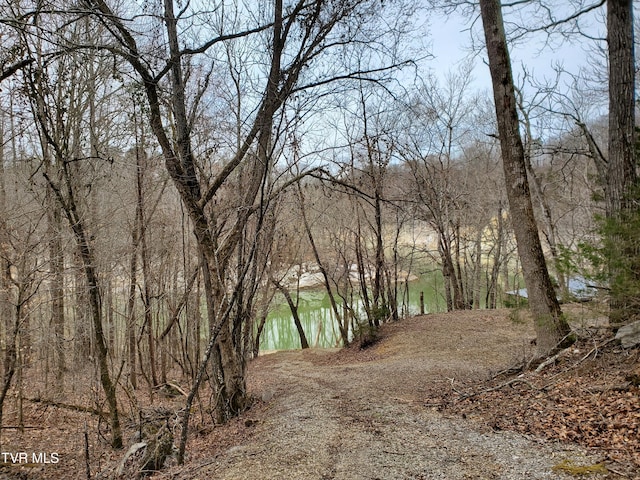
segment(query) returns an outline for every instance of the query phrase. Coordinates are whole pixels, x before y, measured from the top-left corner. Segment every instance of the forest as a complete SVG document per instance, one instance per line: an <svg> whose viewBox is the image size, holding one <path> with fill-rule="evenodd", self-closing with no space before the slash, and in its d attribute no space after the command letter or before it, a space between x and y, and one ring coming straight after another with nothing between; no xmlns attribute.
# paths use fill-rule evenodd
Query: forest
<svg viewBox="0 0 640 480"><path fill-rule="evenodd" d="M506 292L526 288L537 335L537 357L544 358L573 341L560 304L574 300L569 282L577 277L593 287L616 328L638 320L640 305L637 112L635 88L638 25L632 0L500 1L374 0L282 0L247 2L4 0L0 7L0 312L0 446L7 428L24 427L23 408L29 401L79 409L100 416L98 431L115 450L126 446L122 428L165 391L180 396L183 408L172 419L180 464L188 447L190 413L205 408L213 425L225 423L247 408L246 364L260 354L260 338L275 307L287 305L302 349L314 344L299 319L301 291L312 286L328 298L331 325L341 345L369 341L379 326L409 316L409 284L435 271L441 281L435 290L447 311L497 308L514 301ZM563 43L588 52L588 63L575 72L555 63L544 77L510 61L508 47L543 37L540 55ZM445 15L460 15L469 25L470 56L452 67L434 60L428 48L429 23ZM493 89L478 90L473 82L478 69L490 70Z"/></svg>

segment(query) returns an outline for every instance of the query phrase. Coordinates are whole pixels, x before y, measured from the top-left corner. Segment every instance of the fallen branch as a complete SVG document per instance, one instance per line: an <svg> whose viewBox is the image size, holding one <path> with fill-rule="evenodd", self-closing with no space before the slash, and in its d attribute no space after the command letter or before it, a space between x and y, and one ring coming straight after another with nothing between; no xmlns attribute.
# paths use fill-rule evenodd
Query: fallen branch
<svg viewBox="0 0 640 480"><path fill-rule="evenodd" d="M513 365L497 372L491 375L491 379L495 379L498 377L506 375L512 375L523 372L526 366L526 362L524 361L516 365Z"/></svg>
<svg viewBox="0 0 640 480"><path fill-rule="evenodd" d="M168 396L174 396L181 395L188 398L188 394L178 385L174 383L170 382L165 383L160 385L154 388L159 392Z"/></svg>
<svg viewBox="0 0 640 480"><path fill-rule="evenodd" d="M44 427L40 426L0 426L0 429L13 429L17 430L28 429L44 429Z"/></svg>
<svg viewBox="0 0 640 480"><path fill-rule="evenodd" d="M534 371L535 373L539 373L545 368L551 364L555 363L556 360L566 352L572 348L573 347L569 347L567 348L562 350L556 354L542 362Z"/></svg>
<svg viewBox="0 0 640 480"><path fill-rule="evenodd" d="M147 442L140 442L132 445L122 458L120 463L116 471L116 478L121 478L125 472L125 469L127 465L127 462L131 456L135 455L139 451L147 447Z"/></svg>
<svg viewBox="0 0 640 480"><path fill-rule="evenodd" d="M621 471L617 470L613 468L609 465L607 465L607 470L608 468L609 472L613 473L622 477L629 478L631 476Z"/></svg>
<svg viewBox="0 0 640 480"><path fill-rule="evenodd" d="M59 402L38 398L24 398L33 403L39 403L47 406L51 406L55 407L79 412L88 413L102 417L107 419L108 415L107 412L102 411L95 408L76 405Z"/></svg>

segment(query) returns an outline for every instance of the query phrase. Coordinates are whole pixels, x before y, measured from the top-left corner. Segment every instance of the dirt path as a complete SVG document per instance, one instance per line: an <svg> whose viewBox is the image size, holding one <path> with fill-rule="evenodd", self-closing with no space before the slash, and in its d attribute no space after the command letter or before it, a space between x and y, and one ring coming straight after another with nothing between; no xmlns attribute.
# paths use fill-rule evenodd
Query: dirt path
<svg viewBox="0 0 640 480"><path fill-rule="evenodd" d="M170 478L221 479L512 479L571 478L551 469L565 459L581 464L595 462L577 448L560 444L548 444L513 433L483 431L472 422L443 416L424 402L432 389L488 373L524 355L534 334L528 327L513 324L504 312L486 314L481 311L447 315L435 315L407 320L386 330L384 339L366 351L310 351L282 352L261 357L250 367L250 390L265 401L254 413L248 412L244 421L252 430L250 435L242 437L232 446L208 458L194 459L190 466Z"/></svg>

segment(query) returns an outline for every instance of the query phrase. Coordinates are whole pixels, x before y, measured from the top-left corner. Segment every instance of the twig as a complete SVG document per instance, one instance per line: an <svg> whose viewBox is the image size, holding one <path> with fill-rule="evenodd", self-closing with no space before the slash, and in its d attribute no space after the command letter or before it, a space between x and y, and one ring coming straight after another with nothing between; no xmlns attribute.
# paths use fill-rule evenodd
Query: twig
<svg viewBox="0 0 640 480"><path fill-rule="evenodd" d="M13 429L17 430L24 429L44 429L44 427L40 426L1 426L0 429Z"/></svg>
<svg viewBox="0 0 640 480"><path fill-rule="evenodd" d="M613 337L604 342L599 345L596 344L593 349L592 349L584 356L577 362L573 365L575 366L579 365L581 363L591 356L592 353L597 352L597 351L615 340L617 340Z"/></svg>
<svg viewBox="0 0 640 480"><path fill-rule="evenodd" d="M630 476L629 475L625 473L612 468L611 466L607 465L606 467L608 471L615 474L626 478L630 478Z"/></svg>
<svg viewBox="0 0 640 480"><path fill-rule="evenodd" d="M625 382L627 383L613 385L609 386L603 385L605 386L594 386L586 389L592 393L603 393L611 391L620 392L625 392L629 390L632 386L631 382Z"/></svg>
<svg viewBox="0 0 640 480"><path fill-rule="evenodd" d="M91 480L91 473L90 462L89 449L88 430L86 421L85 420L84 429L84 449L86 468L86 476L87 480Z"/></svg>
<svg viewBox="0 0 640 480"><path fill-rule="evenodd" d="M522 372L525 368L526 362L523 361L523 362L517 365L512 365L512 366L499 371L491 375L491 379L494 379L503 375L509 375Z"/></svg>
<svg viewBox="0 0 640 480"><path fill-rule="evenodd" d="M405 455L405 453L401 452L395 452L387 450L382 450L383 452L384 453L396 455Z"/></svg>
<svg viewBox="0 0 640 480"><path fill-rule="evenodd" d="M569 347L559 352L551 357L547 359L539 365L538 366L534 371L535 373L539 373L545 368L556 361L560 356L571 348L572 347Z"/></svg>
<svg viewBox="0 0 640 480"><path fill-rule="evenodd" d="M463 393L458 390L454 387L455 378L449 378L447 377L448 381L449 380L451 387L452 390L459 395L463 395Z"/></svg>
<svg viewBox="0 0 640 480"><path fill-rule="evenodd" d="M501 389L507 386L510 386L517 383L523 383L528 386L533 390L542 390L528 381L521 378L515 378L496 386L476 392L469 394L460 394L461 399L466 399L485 393L487 393Z"/></svg>

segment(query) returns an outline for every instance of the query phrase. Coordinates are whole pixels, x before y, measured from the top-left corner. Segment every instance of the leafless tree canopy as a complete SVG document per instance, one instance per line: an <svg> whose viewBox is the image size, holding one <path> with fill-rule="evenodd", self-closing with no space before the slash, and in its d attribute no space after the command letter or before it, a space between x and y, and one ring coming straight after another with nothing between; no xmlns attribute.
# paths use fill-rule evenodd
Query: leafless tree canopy
<svg viewBox="0 0 640 480"><path fill-rule="evenodd" d="M183 462L193 414L203 423L224 423L251 405L246 382L247 361L260 353L262 335L274 327L271 312L279 303L291 312L293 337L303 349L317 342L303 316L308 288L326 298L327 320L320 327L342 345L371 342L380 324L416 313L414 283L434 277L433 295L447 310L495 308L509 301L506 292L521 288L523 274L535 314L553 321L539 323L539 352L550 353L567 334L556 296L569 297L571 277L616 276L616 271L583 254L586 243L596 252L604 239L596 229L597 213L637 215L637 201L630 195L637 183L633 1L510 1L462 2L359 0L281 0L250 2L128 2L88 0L77 2L5 0L0 5L0 298L2 361L0 391L0 424L22 422L23 401L38 399L91 411L113 448L125 447L132 421L166 393L184 400L145 441L176 442ZM427 26L442 12L466 15L475 56L450 69L433 64L424 40ZM540 51L552 51L558 44L580 41L592 49L591 63L574 72L556 64L549 78L510 64L508 51L534 38ZM494 79L494 103L472 83L486 51ZM487 29L487 42L477 36L483 20ZM160 469L164 456L146 462ZM16 398L9 420L4 407Z"/></svg>

